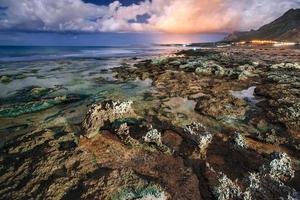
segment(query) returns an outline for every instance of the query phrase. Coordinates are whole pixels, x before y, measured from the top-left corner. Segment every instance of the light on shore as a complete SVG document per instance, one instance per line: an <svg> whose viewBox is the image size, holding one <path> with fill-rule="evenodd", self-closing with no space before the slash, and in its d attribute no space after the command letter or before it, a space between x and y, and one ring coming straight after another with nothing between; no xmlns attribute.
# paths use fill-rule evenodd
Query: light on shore
<svg viewBox="0 0 300 200"><path fill-rule="evenodd" d="M299 44L295 42L287 42L281 41L265 40L252 40L250 41L243 41L235 42L232 44L239 45L251 44L262 45L272 45L277 47L280 46L293 46Z"/></svg>

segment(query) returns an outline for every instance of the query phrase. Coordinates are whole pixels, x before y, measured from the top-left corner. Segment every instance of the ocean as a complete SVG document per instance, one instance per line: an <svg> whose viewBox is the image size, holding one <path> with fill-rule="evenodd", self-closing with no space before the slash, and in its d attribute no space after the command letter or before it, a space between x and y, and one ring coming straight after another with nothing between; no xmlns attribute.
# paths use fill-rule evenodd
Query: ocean
<svg viewBox="0 0 300 200"><path fill-rule="evenodd" d="M158 54L171 51L176 49L180 49L180 47L174 47L160 46L151 45L147 46L119 46L121 47L113 46L115 47L109 46L0 46L0 62L30 61L39 60L49 60L71 58L96 58L119 57L129 57L145 55L151 55Z"/></svg>

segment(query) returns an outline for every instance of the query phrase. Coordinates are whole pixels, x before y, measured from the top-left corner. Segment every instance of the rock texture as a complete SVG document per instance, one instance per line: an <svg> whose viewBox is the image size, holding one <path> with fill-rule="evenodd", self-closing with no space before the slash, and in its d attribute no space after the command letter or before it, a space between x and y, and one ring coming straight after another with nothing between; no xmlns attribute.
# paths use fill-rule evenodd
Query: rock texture
<svg viewBox="0 0 300 200"><path fill-rule="evenodd" d="M231 47L183 51L169 56L138 60L132 65L124 63L124 66L113 69L114 82L103 81L100 89L106 84L118 86L106 92L98 91L101 95L86 99L70 95L62 102L46 109L27 112L13 117L1 116L1 124L6 125L0 131L3 140L0 152L0 199L133 199L218 199L222 200L241 199L249 200L272 199L299 199L300 166L299 85L299 65L300 49L254 48ZM35 86L22 91L27 94L15 99L1 99L5 104L0 113L14 112L25 109L20 105L30 105L34 102L40 103L56 99L48 95L57 90ZM147 91L135 91L132 82L149 85ZM121 96L116 90L125 86L128 95ZM30 121L29 115L39 117L34 121Z"/></svg>

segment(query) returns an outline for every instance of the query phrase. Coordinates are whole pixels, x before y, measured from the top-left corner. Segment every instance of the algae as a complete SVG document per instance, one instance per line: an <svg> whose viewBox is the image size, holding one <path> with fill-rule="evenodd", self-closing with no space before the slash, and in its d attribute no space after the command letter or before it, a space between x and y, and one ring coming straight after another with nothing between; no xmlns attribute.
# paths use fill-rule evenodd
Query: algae
<svg viewBox="0 0 300 200"><path fill-rule="evenodd" d="M14 105L11 107L0 108L0 117L16 117L23 114L36 112L48 109L52 107L62 103L66 101L66 99L64 98L53 98L55 99L42 100L44 101L36 102L31 102L22 104Z"/></svg>
<svg viewBox="0 0 300 200"><path fill-rule="evenodd" d="M1 82L7 84L11 82L12 80L10 77L6 76L1 76L0 79Z"/></svg>

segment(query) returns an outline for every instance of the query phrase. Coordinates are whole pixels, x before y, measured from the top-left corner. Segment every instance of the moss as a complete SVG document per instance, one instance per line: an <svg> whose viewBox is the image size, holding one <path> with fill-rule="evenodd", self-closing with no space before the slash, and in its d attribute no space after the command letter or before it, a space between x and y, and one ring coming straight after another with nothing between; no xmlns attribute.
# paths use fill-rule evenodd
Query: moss
<svg viewBox="0 0 300 200"><path fill-rule="evenodd" d="M5 76L1 76L0 79L1 82L6 84L11 82L13 80L9 77L4 75Z"/></svg>

